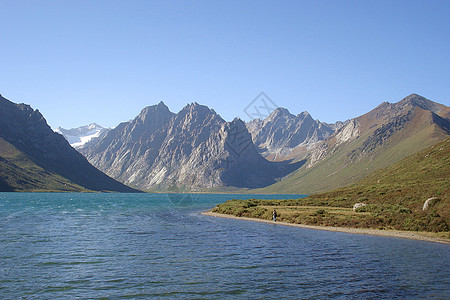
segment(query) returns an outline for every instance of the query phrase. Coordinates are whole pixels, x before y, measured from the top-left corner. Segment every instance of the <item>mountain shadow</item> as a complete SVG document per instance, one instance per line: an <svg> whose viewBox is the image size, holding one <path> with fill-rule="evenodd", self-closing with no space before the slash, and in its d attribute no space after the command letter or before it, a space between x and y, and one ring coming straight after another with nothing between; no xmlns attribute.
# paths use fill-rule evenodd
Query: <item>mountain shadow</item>
<svg viewBox="0 0 450 300"><path fill-rule="evenodd" d="M2 160L2 170L0 178L6 190L31 191L84 191L138 192L137 190L124 185L109 177L91 165L81 154L71 147L62 135L56 133L48 126L46 121L40 112L25 104L16 104L0 96L0 156Z"/></svg>

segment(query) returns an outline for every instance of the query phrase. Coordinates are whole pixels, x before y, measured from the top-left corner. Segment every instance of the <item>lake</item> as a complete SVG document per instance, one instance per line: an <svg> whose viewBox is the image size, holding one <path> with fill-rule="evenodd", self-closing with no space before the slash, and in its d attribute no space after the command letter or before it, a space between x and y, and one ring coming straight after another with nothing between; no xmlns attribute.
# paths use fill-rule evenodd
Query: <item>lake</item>
<svg viewBox="0 0 450 300"><path fill-rule="evenodd" d="M199 213L231 198L253 198L281 199L293 196L273 195L180 194L90 194L0 193L0 298L7 299L103 298L124 299L130 298L241 299L261 299L390 298L450 298L450 245L395 238L322 231L278 225L205 216Z"/></svg>

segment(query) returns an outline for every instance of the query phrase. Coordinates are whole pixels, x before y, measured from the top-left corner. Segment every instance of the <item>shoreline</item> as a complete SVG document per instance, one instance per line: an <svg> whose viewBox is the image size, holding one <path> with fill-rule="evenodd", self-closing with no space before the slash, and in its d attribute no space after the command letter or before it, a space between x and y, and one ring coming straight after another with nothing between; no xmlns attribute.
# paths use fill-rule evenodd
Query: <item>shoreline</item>
<svg viewBox="0 0 450 300"><path fill-rule="evenodd" d="M337 232L341 232L355 234L360 234L380 236L390 237L405 238L409 239L426 241L431 242L435 242L445 244L450 244L450 239L434 237L431 237L419 234L420 233L409 231L387 230L382 230L366 228L333 227L329 226L318 226L312 225L296 224L284 222L274 222L270 220L258 219L257 218L239 217L232 215L225 214L215 213L210 210L200 214L213 217L218 217L232 219L243 220L257 222L287 226L304 228L316 230L321 230Z"/></svg>

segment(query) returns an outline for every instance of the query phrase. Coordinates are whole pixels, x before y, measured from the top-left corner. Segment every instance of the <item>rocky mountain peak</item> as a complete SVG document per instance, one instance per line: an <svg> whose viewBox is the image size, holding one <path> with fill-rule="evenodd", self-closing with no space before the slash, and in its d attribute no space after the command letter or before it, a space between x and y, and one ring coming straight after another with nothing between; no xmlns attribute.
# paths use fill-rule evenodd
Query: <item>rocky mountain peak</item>
<svg viewBox="0 0 450 300"><path fill-rule="evenodd" d="M374 109L375 110L380 110L385 109L391 106L392 104L390 102L384 101L386 102L383 102Z"/></svg>
<svg viewBox="0 0 450 300"><path fill-rule="evenodd" d="M207 106L199 104L196 101L185 106L181 111L182 112L197 112L201 114L215 113L215 111Z"/></svg>
<svg viewBox="0 0 450 300"><path fill-rule="evenodd" d="M99 129L104 128L96 123L92 123L88 125L87 129L91 130L95 129Z"/></svg>
<svg viewBox="0 0 450 300"><path fill-rule="evenodd" d="M50 128L47 123L45 119L38 109L34 109L29 105L23 103L17 104L12 102L5 98L0 96L0 104L2 109L0 112L0 119L3 119L5 121L9 119L13 122L7 125L12 128L12 127L17 126L12 124L18 120L21 120L21 127L26 126L30 131L37 132L41 132L42 130L46 130ZM19 126L19 124L16 125Z"/></svg>
<svg viewBox="0 0 450 300"><path fill-rule="evenodd" d="M384 124L395 122L396 119L406 115L414 116L418 109L425 110L444 118L450 118L450 109L444 105L429 100L417 94L414 93L395 103L384 102L369 112L361 116L356 118L359 123L361 132L371 131L375 128Z"/></svg>
<svg viewBox="0 0 450 300"><path fill-rule="evenodd" d="M309 116L310 114L306 111L304 111L298 114L300 117L300 115L303 116Z"/></svg>
<svg viewBox="0 0 450 300"><path fill-rule="evenodd" d="M295 116L291 114L288 109L280 107L278 107L271 113L267 119L273 119L279 117L293 117Z"/></svg>
<svg viewBox="0 0 450 300"><path fill-rule="evenodd" d="M159 114L165 114L163 115L171 114L168 107L161 101L159 104L146 107L142 110L135 120L139 119L144 123L152 118L156 117Z"/></svg>
<svg viewBox="0 0 450 300"><path fill-rule="evenodd" d="M221 123L225 122L215 111L206 106L194 102L185 106L178 114L176 114L172 121L171 130L179 131L182 130L189 130L193 128L202 124L205 126L218 122Z"/></svg>
<svg viewBox="0 0 450 300"><path fill-rule="evenodd" d="M234 126L236 126L240 128L245 128L246 131L246 126L244 121L241 120L241 119L237 117L233 119L230 123L231 124Z"/></svg>
<svg viewBox="0 0 450 300"><path fill-rule="evenodd" d="M77 128L65 129L61 127L58 127L55 131L59 133L63 133L62 132L66 134L73 135L80 133L84 133L88 132L92 130L97 130L106 129L96 123L91 123L91 124L83 126Z"/></svg>
<svg viewBox="0 0 450 300"><path fill-rule="evenodd" d="M301 119L305 119L309 118L312 119L311 115L306 111L304 111L297 115L297 117Z"/></svg>
<svg viewBox="0 0 450 300"><path fill-rule="evenodd" d="M131 132L132 137L135 139L140 137L145 133L150 134L154 132L162 127L167 124L174 114L169 109L162 101L157 105L149 106L143 109L138 116L134 119L126 130Z"/></svg>
<svg viewBox="0 0 450 300"><path fill-rule="evenodd" d="M69 129L69 130L59 127L56 129L54 131L64 136L71 146L78 150L84 147L92 140L97 138L103 134L106 134L110 129L105 128L95 123L91 123L91 124L83 126L76 128Z"/></svg>
<svg viewBox="0 0 450 300"><path fill-rule="evenodd" d="M397 104L402 107L419 107L423 109L428 110L436 114L440 113L442 109L442 105L427 99L424 97L414 93L406 97L399 102Z"/></svg>
<svg viewBox="0 0 450 300"><path fill-rule="evenodd" d="M333 127L325 123L314 120L308 112L304 111L296 116L290 113L287 109L281 108L276 108L271 115L262 121L253 121L248 123L247 127L252 136L253 141L260 150L263 156L273 159L281 159L289 154L296 146L312 144L329 137L335 130Z"/></svg>
<svg viewBox="0 0 450 300"><path fill-rule="evenodd" d="M252 137L247 128L245 123L239 118L235 118L234 120L230 122L224 123L222 127L223 139L225 147L233 156L238 157L242 157L249 148L256 152L252 141ZM251 153L250 156L251 157L253 153Z"/></svg>

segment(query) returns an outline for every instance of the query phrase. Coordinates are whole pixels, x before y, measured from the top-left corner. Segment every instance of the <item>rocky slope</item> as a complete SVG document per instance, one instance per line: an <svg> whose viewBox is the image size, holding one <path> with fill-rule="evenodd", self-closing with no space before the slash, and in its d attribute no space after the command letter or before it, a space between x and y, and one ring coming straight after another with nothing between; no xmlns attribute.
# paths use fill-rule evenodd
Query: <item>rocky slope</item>
<svg viewBox="0 0 450 300"><path fill-rule="evenodd" d="M47 125L46 121L40 112L25 104L16 104L0 96L0 163L2 167L0 173L0 188L5 191L80 191L84 190L99 191L132 192L136 191L110 178L91 165L84 157L68 144L64 137L56 133Z"/></svg>
<svg viewBox="0 0 450 300"><path fill-rule="evenodd" d="M99 139L87 144L80 152L85 155L92 164L112 177L123 182L133 182L132 177L141 168L147 168L146 163L140 159L144 157L150 160L154 157L156 157L159 150L158 145L162 142L161 135L156 132L167 124L174 114L161 102L157 105L144 108L138 116L133 121L121 123L115 128L109 131L106 135Z"/></svg>
<svg viewBox="0 0 450 300"><path fill-rule="evenodd" d="M296 169L301 164L277 163L266 161L258 152L244 123L237 119L231 122L226 122L214 111L205 106L194 103L186 106L178 114L172 114L164 103L145 108L132 122L123 123L111 131L99 141L81 150L91 163L114 178L132 186L149 190L183 190L187 191L223 187L252 188L267 186Z"/></svg>
<svg viewBox="0 0 450 300"><path fill-rule="evenodd" d="M302 112L296 116L290 113L287 109L281 108L277 108L265 120L255 119L248 123L247 127L252 136L253 141L260 150L261 154L267 158L273 160L281 160L287 157L295 147L309 146L325 139L332 135L342 122L330 125L313 119L308 112Z"/></svg>
<svg viewBox="0 0 450 300"><path fill-rule="evenodd" d="M302 153L301 159L307 159L307 163L300 169L292 174L286 179L258 192L276 192L311 193L329 190L353 183L378 169L388 166L449 136L450 132L450 108L427 99L416 94L412 94L396 103L383 103L365 115L353 119L327 139L318 143L308 151Z"/></svg>
<svg viewBox="0 0 450 300"><path fill-rule="evenodd" d="M94 139L98 138L106 133L110 130L95 123L92 124L75 128L70 129L66 129L59 127L54 131L63 135L72 147L76 149L80 149L84 147L88 143Z"/></svg>

